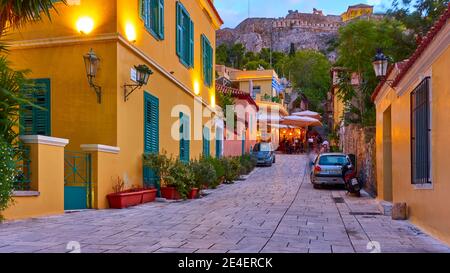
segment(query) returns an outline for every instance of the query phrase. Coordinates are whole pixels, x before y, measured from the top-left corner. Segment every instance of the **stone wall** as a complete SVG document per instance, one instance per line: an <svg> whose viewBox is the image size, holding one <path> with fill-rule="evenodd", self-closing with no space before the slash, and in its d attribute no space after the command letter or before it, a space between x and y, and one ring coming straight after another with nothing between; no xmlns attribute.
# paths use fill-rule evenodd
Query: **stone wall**
<svg viewBox="0 0 450 273"><path fill-rule="evenodd" d="M376 170L375 159L376 155L375 150L375 127L365 128L355 125L350 125L342 129L340 139L341 139L341 143L344 153L357 155L357 168L359 179L363 182L366 191L373 196L377 196L376 175Z"/></svg>

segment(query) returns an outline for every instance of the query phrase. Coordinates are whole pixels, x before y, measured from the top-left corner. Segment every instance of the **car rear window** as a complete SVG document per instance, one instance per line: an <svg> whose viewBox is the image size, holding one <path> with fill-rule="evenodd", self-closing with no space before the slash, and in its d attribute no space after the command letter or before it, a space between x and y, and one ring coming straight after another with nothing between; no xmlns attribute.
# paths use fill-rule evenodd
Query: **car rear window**
<svg viewBox="0 0 450 273"><path fill-rule="evenodd" d="M271 149L271 144L269 143L259 143L255 145L254 150L256 152L262 151L263 152L269 152L273 149Z"/></svg>
<svg viewBox="0 0 450 273"><path fill-rule="evenodd" d="M326 166L342 165L341 166L348 164L349 162L345 156L334 155L330 155L328 156L324 156L320 157L319 161L319 165Z"/></svg>

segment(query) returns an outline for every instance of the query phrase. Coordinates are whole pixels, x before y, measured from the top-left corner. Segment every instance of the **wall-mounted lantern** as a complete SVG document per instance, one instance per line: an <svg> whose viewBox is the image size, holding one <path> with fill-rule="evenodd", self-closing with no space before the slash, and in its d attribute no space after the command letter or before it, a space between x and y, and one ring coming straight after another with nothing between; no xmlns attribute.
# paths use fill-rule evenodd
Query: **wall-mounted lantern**
<svg viewBox="0 0 450 273"><path fill-rule="evenodd" d="M375 56L372 64L377 78L381 81L392 87L394 81L386 79L389 65L389 62L390 58L383 53L381 49L377 49L377 52Z"/></svg>
<svg viewBox="0 0 450 273"><path fill-rule="evenodd" d="M96 84L95 84L94 80L97 74L99 66L100 60L93 50L92 48L89 53L88 53L83 56L85 65L86 72L88 80L88 82L91 88L93 88L97 96L98 103L101 103L102 91L100 86Z"/></svg>
<svg viewBox="0 0 450 273"><path fill-rule="evenodd" d="M373 67L377 78L382 79L385 77L386 77L387 73L388 63L389 65L388 59L383 53L381 49L378 49L373 61Z"/></svg>
<svg viewBox="0 0 450 273"><path fill-rule="evenodd" d="M148 66L144 65L139 65L134 67L136 71L136 81L135 79L136 84L124 84L124 98L125 102L127 101L129 96L137 89L143 87L141 86L147 85L149 78L153 73L153 72ZM130 91L126 90L130 87Z"/></svg>

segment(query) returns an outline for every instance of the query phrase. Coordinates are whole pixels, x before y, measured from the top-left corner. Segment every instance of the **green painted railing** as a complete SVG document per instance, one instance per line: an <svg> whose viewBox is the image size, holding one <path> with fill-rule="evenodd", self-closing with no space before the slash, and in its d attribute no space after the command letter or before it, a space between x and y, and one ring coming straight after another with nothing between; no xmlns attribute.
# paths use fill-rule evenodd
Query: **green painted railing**
<svg viewBox="0 0 450 273"><path fill-rule="evenodd" d="M14 189L17 191L27 191L31 190L31 169L30 148L27 146L20 146L15 148L17 173L15 178Z"/></svg>

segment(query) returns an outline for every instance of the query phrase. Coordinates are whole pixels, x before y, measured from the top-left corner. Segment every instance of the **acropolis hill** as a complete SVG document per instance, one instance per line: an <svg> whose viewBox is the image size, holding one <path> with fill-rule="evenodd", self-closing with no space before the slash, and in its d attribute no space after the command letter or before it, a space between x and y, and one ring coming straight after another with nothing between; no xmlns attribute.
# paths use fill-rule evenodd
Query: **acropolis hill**
<svg viewBox="0 0 450 273"><path fill-rule="evenodd" d="M217 31L217 46L224 43L228 44L239 43L243 43L248 51L258 52L263 48L271 48L275 51L289 52L292 42L297 50L304 49L312 49L321 51L327 54L330 59L335 59L335 52L326 52L329 42L335 38L340 27L353 20L362 19L377 19L382 18L382 15L374 15L372 6L361 4L360 5L350 6L347 11L340 15L325 15L321 10L313 9L313 13L302 13L297 11L289 10L287 17L277 18L249 18L243 21L234 29L227 28Z"/></svg>

